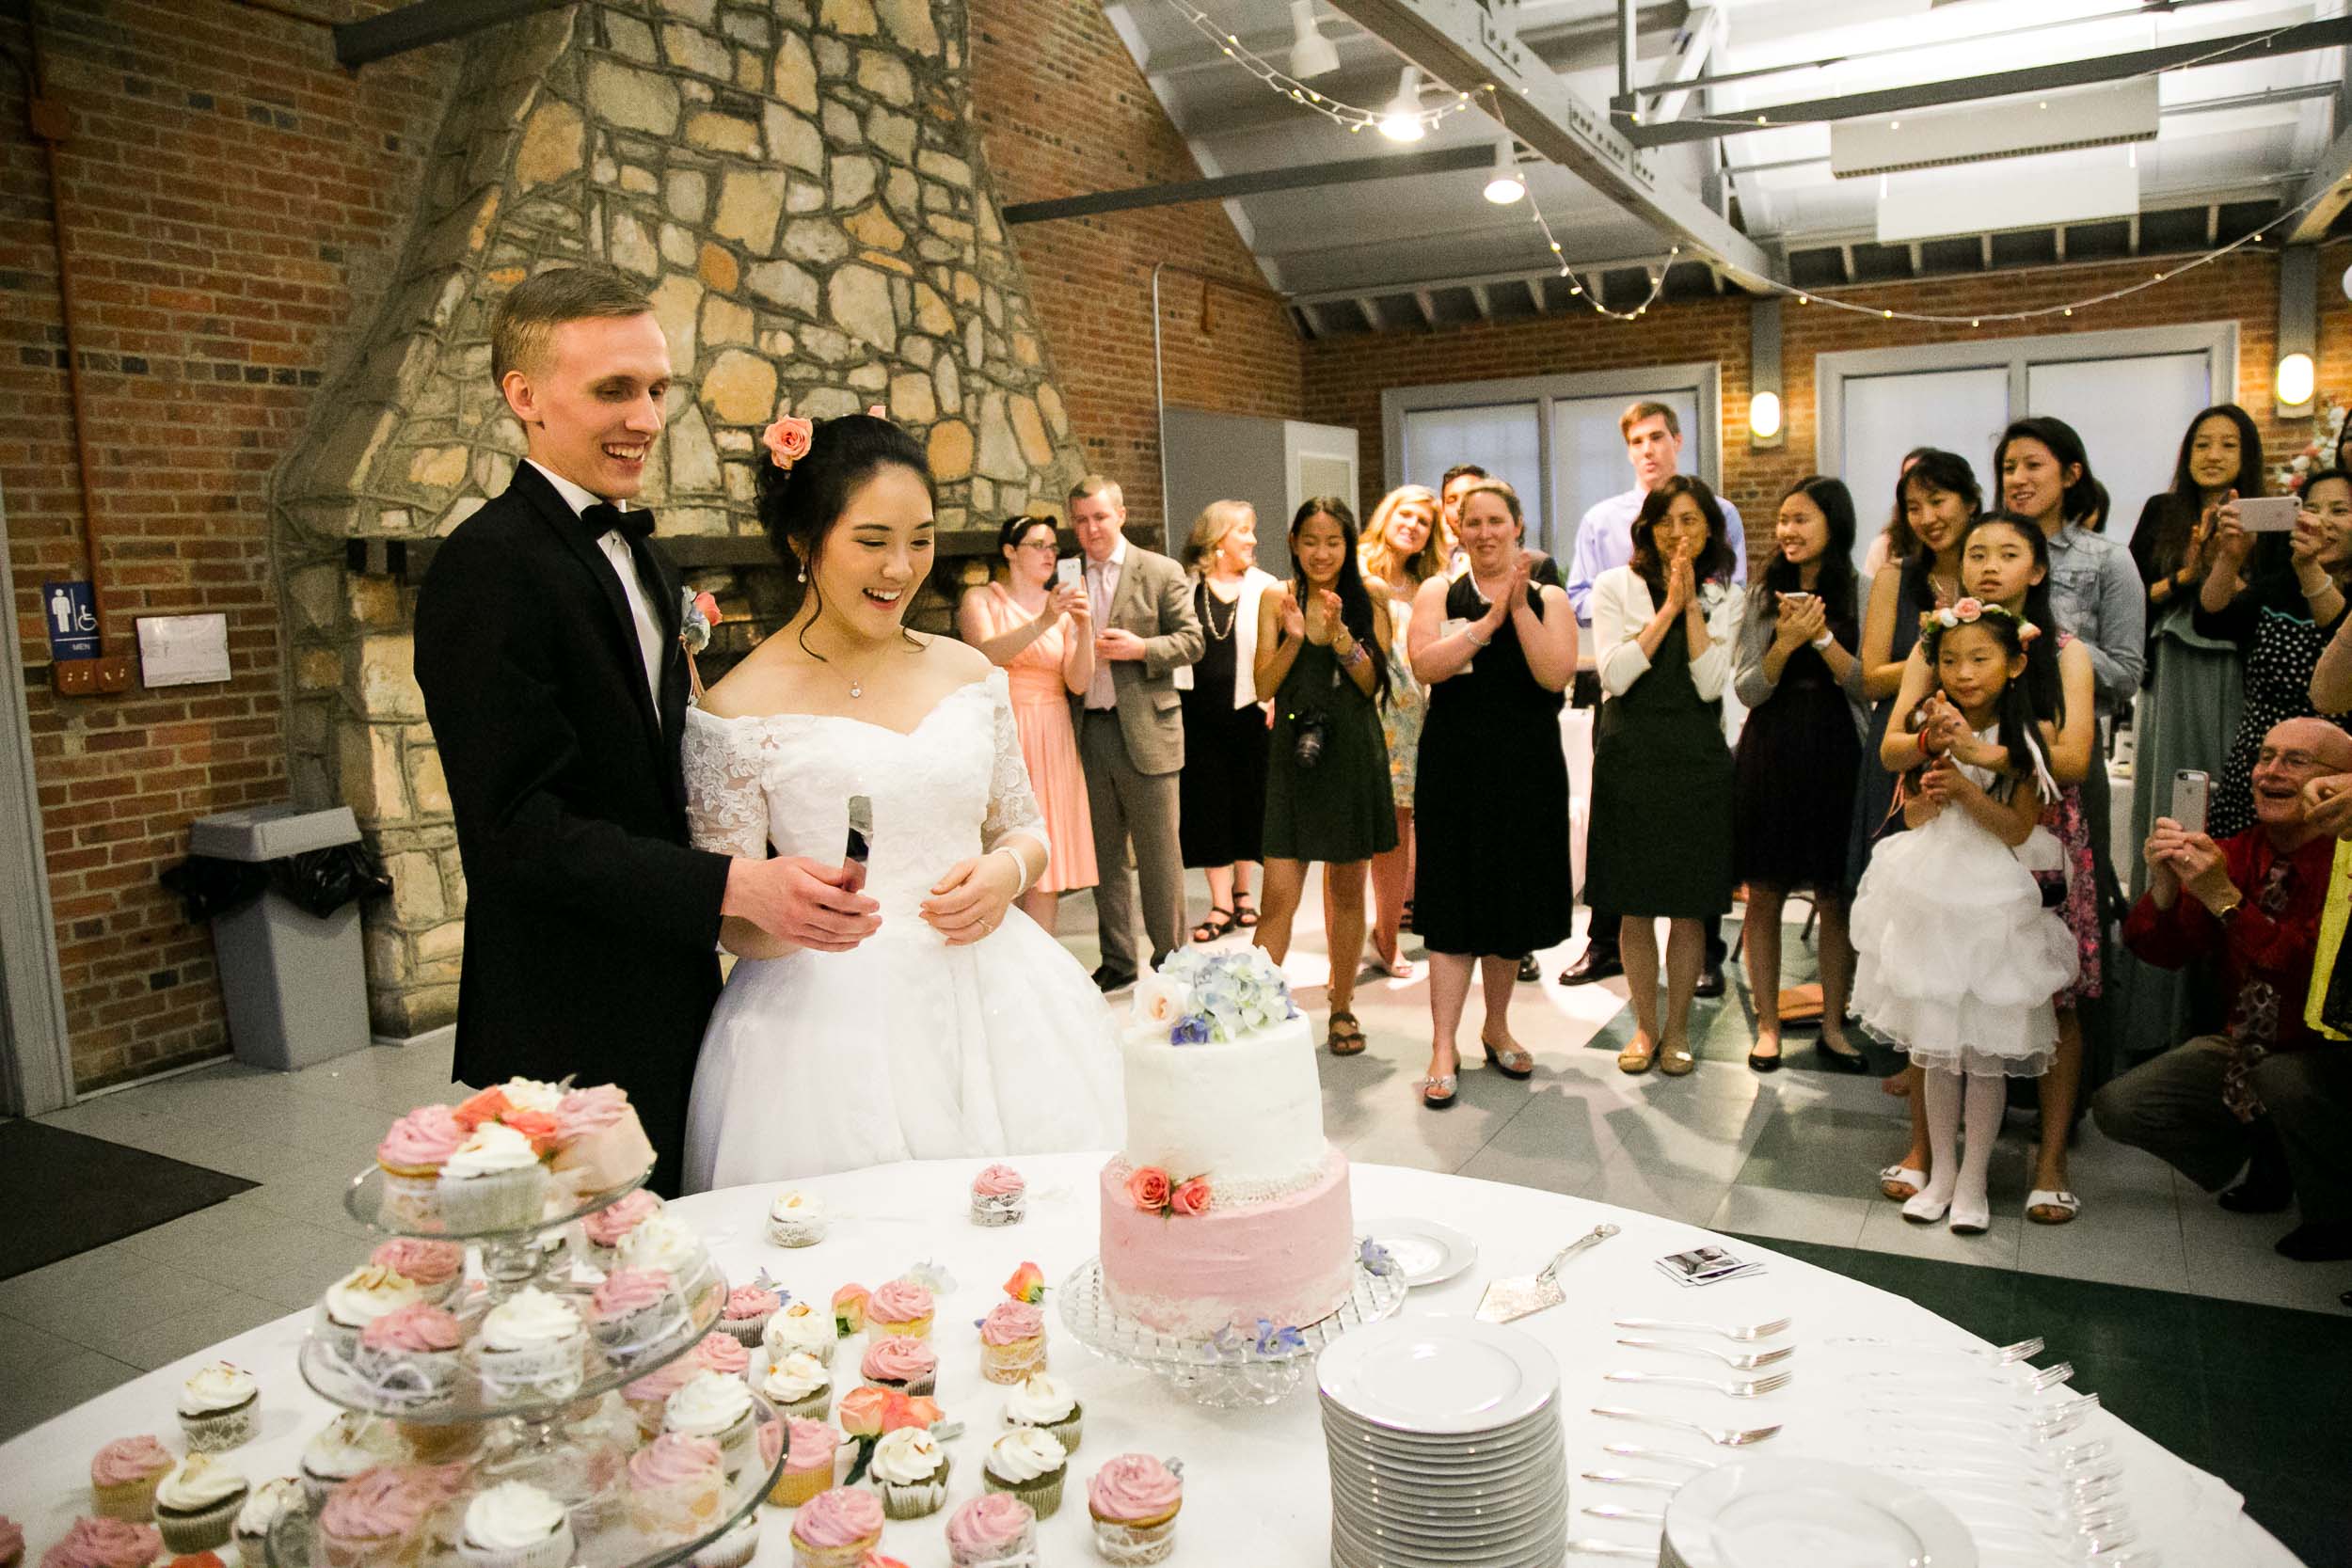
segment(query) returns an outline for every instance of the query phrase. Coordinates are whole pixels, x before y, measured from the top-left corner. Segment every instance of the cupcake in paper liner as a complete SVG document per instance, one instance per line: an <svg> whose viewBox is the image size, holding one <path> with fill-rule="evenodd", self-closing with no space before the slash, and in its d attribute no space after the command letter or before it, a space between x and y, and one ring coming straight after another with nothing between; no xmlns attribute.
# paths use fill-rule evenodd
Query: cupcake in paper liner
<svg viewBox="0 0 2352 1568"><path fill-rule="evenodd" d="M759 1339L772 1362L795 1352L809 1354L830 1368L833 1363L838 1340L836 1320L808 1303L796 1301L787 1305L769 1320Z"/></svg>
<svg viewBox="0 0 2352 1568"><path fill-rule="evenodd" d="M145 1568L162 1556L165 1550L158 1530L151 1525L102 1516L76 1518L64 1537L49 1547L40 1560L41 1568Z"/></svg>
<svg viewBox="0 0 2352 1568"><path fill-rule="evenodd" d="M548 1174L528 1136L501 1122L486 1121L479 1124L441 1166L437 1189L443 1223L451 1232L477 1233L535 1225L544 1217Z"/></svg>
<svg viewBox="0 0 2352 1568"><path fill-rule="evenodd" d="M830 1221L822 1198L795 1189L787 1189L779 1193L771 1204L768 1224L769 1239L778 1245L796 1248L815 1244L824 1240Z"/></svg>
<svg viewBox="0 0 2352 1568"><path fill-rule="evenodd" d="M481 1324L476 1358L485 1389L499 1399L564 1400L577 1391L582 1380L587 1339L578 1311L565 1300L530 1285L485 1313Z"/></svg>
<svg viewBox="0 0 2352 1568"><path fill-rule="evenodd" d="M988 1382L1009 1386L1018 1385L1046 1370L1047 1354L1043 1318L1040 1308L1025 1302L1006 1301L993 1306L979 1325L981 1376Z"/></svg>
<svg viewBox="0 0 2352 1568"><path fill-rule="evenodd" d="M552 1108L555 1129L551 1170L571 1191L585 1196L642 1180L655 1162L655 1154L638 1115L622 1089L608 1084L564 1092Z"/></svg>
<svg viewBox="0 0 2352 1568"><path fill-rule="evenodd" d="M871 1341L861 1359L861 1375L869 1385L912 1395L927 1395L935 1391L938 1361L937 1352L923 1339L901 1337L885 1337Z"/></svg>
<svg viewBox="0 0 2352 1568"><path fill-rule="evenodd" d="M834 1488L818 1493L797 1510L791 1533L794 1568L856 1568L861 1559L879 1544L884 1520L883 1505L872 1493L851 1488Z"/></svg>
<svg viewBox="0 0 2352 1568"><path fill-rule="evenodd" d="M937 1307L931 1290L908 1278L889 1281L872 1292L866 1308L868 1331L878 1337L929 1338Z"/></svg>
<svg viewBox="0 0 2352 1568"><path fill-rule="evenodd" d="M882 1434L877 1445L867 1470L881 1493L885 1512L890 1518L905 1520L927 1516L943 1507L949 1490L950 1462L939 1440L926 1429L906 1426Z"/></svg>
<svg viewBox="0 0 2352 1568"><path fill-rule="evenodd" d="M372 1468L397 1464L405 1457L403 1440L389 1421L367 1415L352 1411L338 1417L310 1439L302 1452L299 1468L306 1494L312 1507L322 1507L338 1487Z"/></svg>
<svg viewBox="0 0 2352 1568"><path fill-rule="evenodd" d="M647 1216L630 1230L615 1250L615 1260L619 1268L629 1270L657 1270L669 1274L677 1284L691 1316L716 1308L708 1298L716 1293L719 1280L707 1266L699 1234L671 1212L665 1211Z"/></svg>
<svg viewBox="0 0 2352 1568"><path fill-rule="evenodd" d="M661 1210L664 1202L656 1195L640 1187L609 1205L587 1215L580 1222L582 1237L588 1250L588 1261L608 1274L617 1266L617 1247L638 1225Z"/></svg>
<svg viewBox="0 0 2352 1568"><path fill-rule="evenodd" d="M1164 1562L1173 1554L1177 1518L1183 1500L1180 1468L1147 1454L1132 1453L1117 1456L1103 1466L1089 1482L1088 1500L1098 1553L1119 1568L1142 1568Z"/></svg>
<svg viewBox="0 0 2352 1568"><path fill-rule="evenodd" d="M946 1531L950 1568L980 1568L1035 1552L1037 1514L1024 1500L1009 1493L992 1492L965 1502L950 1516Z"/></svg>
<svg viewBox="0 0 2352 1568"><path fill-rule="evenodd" d="M299 1479L282 1476L254 1486L232 1525L231 1542L246 1568L267 1568L267 1535L286 1513L300 1512L305 1507L305 1494Z"/></svg>
<svg viewBox="0 0 2352 1568"><path fill-rule="evenodd" d="M685 1331L690 1322L672 1277L666 1271L614 1269L591 1293L586 1315L589 1331L613 1360L624 1365L658 1345L665 1344Z"/></svg>
<svg viewBox="0 0 2352 1568"><path fill-rule="evenodd" d="M206 1451L190 1454L163 1478L156 1489L152 1520L167 1548L177 1555L202 1552L228 1544L234 1522L250 1496L250 1484L231 1462Z"/></svg>
<svg viewBox="0 0 2352 1568"><path fill-rule="evenodd" d="M797 1507L834 1486L840 1433L819 1420L787 1418L784 1423L788 1438L782 1469L771 1491L769 1501L778 1507Z"/></svg>
<svg viewBox="0 0 2352 1568"><path fill-rule="evenodd" d="M971 1216L974 1223L985 1227L1001 1227L1016 1224L1025 1217L1026 1207L1026 1181L1015 1168L1002 1164L993 1164L982 1169L975 1179L971 1190Z"/></svg>
<svg viewBox="0 0 2352 1568"><path fill-rule="evenodd" d="M761 1384L761 1391L785 1416L821 1421L830 1416L833 1391L831 1374L821 1362L805 1353L794 1352L770 1366Z"/></svg>
<svg viewBox="0 0 2352 1568"><path fill-rule="evenodd" d="M1002 1434L990 1445L983 1466L983 1484L988 1490L1011 1494L1029 1506L1041 1521L1051 1517L1061 1502L1067 1470L1067 1453L1050 1433L1035 1428L1017 1428Z"/></svg>
<svg viewBox="0 0 2352 1568"><path fill-rule="evenodd" d="M183 1434L191 1451L218 1452L235 1449L252 1438L256 1429L260 1389L252 1375L228 1362L215 1362L199 1370L183 1383L177 1405Z"/></svg>
<svg viewBox="0 0 2352 1568"><path fill-rule="evenodd" d="M784 1296L763 1271L755 1279L730 1291L723 1302L718 1323L719 1329L732 1336L747 1348L760 1346L765 1328L784 1305Z"/></svg>
<svg viewBox="0 0 2352 1568"><path fill-rule="evenodd" d="M727 1489L721 1446L707 1439L665 1432L630 1457L625 1470L625 1508L631 1524L644 1536L659 1542L681 1542L714 1529L726 1510Z"/></svg>
<svg viewBox="0 0 2352 1568"><path fill-rule="evenodd" d="M1034 1428L1050 1433L1067 1454L1076 1451L1083 1434L1084 1410L1066 1383L1046 1373L1028 1378L1007 1401L1004 1410L1005 1420L1012 1426Z"/></svg>
<svg viewBox="0 0 2352 1568"><path fill-rule="evenodd" d="M668 1399L706 1368L698 1364L696 1357L691 1354L670 1362L622 1387L624 1402L635 1418L641 1436L650 1438L662 1430L663 1418Z"/></svg>
<svg viewBox="0 0 2352 1568"><path fill-rule="evenodd" d="M97 1516L143 1525L149 1521L157 1485L176 1463L175 1456L150 1433L108 1442L93 1456L89 1470L93 1512Z"/></svg>
<svg viewBox="0 0 2352 1568"><path fill-rule="evenodd" d="M524 1481L506 1481L478 1492L466 1506L457 1542L457 1560L469 1568L568 1568L577 1545L567 1509L548 1494Z"/></svg>
<svg viewBox="0 0 2352 1568"><path fill-rule="evenodd" d="M705 1370L697 1372L664 1403L663 1431L719 1442L726 1471L730 1479L755 1458L756 1415L750 1390L739 1377Z"/></svg>
<svg viewBox="0 0 2352 1568"><path fill-rule="evenodd" d="M760 1538L759 1522L755 1514L739 1521L716 1541L697 1551L689 1559L691 1568L745 1568L755 1555Z"/></svg>
<svg viewBox="0 0 2352 1568"><path fill-rule="evenodd" d="M394 1224L423 1229L440 1224L439 1180L443 1164L464 1141L468 1132L449 1105L434 1104L416 1108L395 1121L375 1151L383 1180L385 1218Z"/></svg>
<svg viewBox="0 0 2352 1568"><path fill-rule="evenodd" d="M368 1261L397 1274L416 1284L422 1300L435 1305L444 1305L464 1286L465 1248L458 1243L410 1237L396 1237L375 1247Z"/></svg>
<svg viewBox="0 0 2352 1568"><path fill-rule="evenodd" d="M424 1302L424 1292L415 1282L382 1265L370 1263L344 1275L323 1293L313 1331L324 1338L336 1359L348 1363L355 1358L363 1330L377 1318L401 1307Z"/></svg>
<svg viewBox="0 0 2352 1568"><path fill-rule="evenodd" d="M363 1332L352 1364L354 1372L383 1402L410 1407L439 1403L451 1397L465 1370L462 1351L466 1336L460 1321L443 1307L418 1302L377 1318Z"/></svg>

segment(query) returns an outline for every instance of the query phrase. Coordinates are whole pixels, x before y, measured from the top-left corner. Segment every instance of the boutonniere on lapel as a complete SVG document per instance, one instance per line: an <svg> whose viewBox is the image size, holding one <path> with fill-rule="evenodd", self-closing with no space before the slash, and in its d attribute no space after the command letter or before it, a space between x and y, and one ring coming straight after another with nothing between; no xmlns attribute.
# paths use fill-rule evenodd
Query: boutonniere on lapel
<svg viewBox="0 0 2352 1568"><path fill-rule="evenodd" d="M697 593L690 589L681 591L681 608L679 641L689 666L691 698L697 704L704 694L704 688L694 657L707 647L714 628L724 617L714 595L707 592Z"/></svg>
<svg viewBox="0 0 2352 1568"><path fill-rule="evenodd" d="M1716 578L1710 578L1698 589L1698 601L1704 610L1711 611L1728 597L1729 588L1724 582Z"/></svg>

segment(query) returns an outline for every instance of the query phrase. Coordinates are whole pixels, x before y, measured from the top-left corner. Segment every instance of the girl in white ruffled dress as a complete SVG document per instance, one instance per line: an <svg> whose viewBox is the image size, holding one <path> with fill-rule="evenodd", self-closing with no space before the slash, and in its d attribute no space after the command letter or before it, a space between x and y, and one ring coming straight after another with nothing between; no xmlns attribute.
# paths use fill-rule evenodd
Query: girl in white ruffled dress
<svg viewBox="0 0 2352 1568"><path fill-rule="evenodd" d="M1902 1210L1907 1220L1929 1224L1949 1217L1954 1232L1981 1234L1990 1224L1987 1175L2010 1076L2040 1076L2058 1047L2054 995L2074 978L2080 959L2071 931L2044 903L2032 872L2062 864L2055 840L2037 825L2043 800L2057 794L2045 763L2051 736L2036 720L2023 679L2034 627L1998 606L1965 600L1924 618L1920 648L1941 689L1920 705L1920 727L1931 756L1904 809L1911 830L1877 846L1852 907L1855 1011L1874 1033L1904 1048L1922 1073L1933 1175Z"/></svg>

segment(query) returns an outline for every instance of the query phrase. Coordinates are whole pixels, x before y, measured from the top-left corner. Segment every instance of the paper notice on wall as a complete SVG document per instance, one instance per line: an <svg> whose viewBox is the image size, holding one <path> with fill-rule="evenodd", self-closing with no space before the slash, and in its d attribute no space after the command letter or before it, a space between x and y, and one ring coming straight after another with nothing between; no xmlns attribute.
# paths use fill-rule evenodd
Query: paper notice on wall
<svg viewBox="0 0 2352 1568"><path fill-rule="evenodd" d="M224 681L231 679L225 613L148 617L136 621L141 657L143 683L148 689Z"/></svg>

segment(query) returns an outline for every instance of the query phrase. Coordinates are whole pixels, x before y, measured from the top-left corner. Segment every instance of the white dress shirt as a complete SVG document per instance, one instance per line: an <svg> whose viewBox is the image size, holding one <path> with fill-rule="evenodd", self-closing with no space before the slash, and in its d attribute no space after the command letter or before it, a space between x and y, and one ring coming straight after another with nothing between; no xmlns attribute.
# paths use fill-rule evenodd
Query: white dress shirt
<svg viewBox="0 0 2352 1568"><path fill-rule="evenodd" d="M1581 624L1597 625L1590 598L1602 573L1629 562L1631 555L1631 530L1648 492L1638 486L1596 503L1581 516L1574 546L1572 568L1564 586ZM1732 557L1732 581L1743 585L1747 579L1747 561L1741 515L1727 497L1716 495L1724 518L1726 543Z"/></svg>
<svg viewBox="0 0 2352 1568"><path fill-rule="evenodd" d="M1128 547L1123 534L1119 537L1109 557L1101 562L1088 557L1085 569L1093 617L1094 636L1107 630L1110 609L1116 597L1120 572ZM1083 705L1091 710L1110 710L1116 707L1116 689L1109 662L1098 657Z"/></svg>
<svg viewBox="0 0 2352 1568"><path fill-rule="evenodd" d="M596 542L616 573L635 622L648 686L658 721L660 704L660 675L666 652L661 624L652 606L647 586L642 581L628 542L619 530L612 528L599 536ZM532 459L526 458L558 491L578 515L603 499ZM618 510L629 510L627 501L612 502Z"/></svg>

